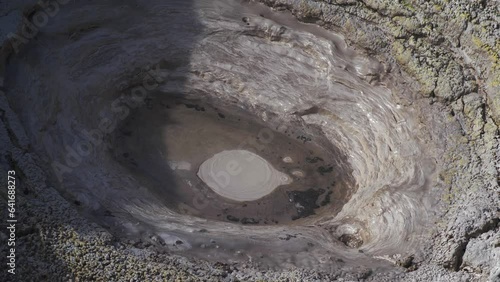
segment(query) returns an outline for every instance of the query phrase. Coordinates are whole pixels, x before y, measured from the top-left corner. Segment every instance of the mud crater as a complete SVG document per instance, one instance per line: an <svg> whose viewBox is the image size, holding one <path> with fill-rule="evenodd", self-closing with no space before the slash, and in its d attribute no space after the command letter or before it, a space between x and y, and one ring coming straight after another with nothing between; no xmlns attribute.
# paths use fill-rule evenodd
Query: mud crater
<svg viewBox="0 0 500 282"><path fill-rule="evenodd" d="M284 268L294 266L327 270L362 267L389 269L391 256L415 254L435 218L438 197L435 173L439 168L434 149L440 138L431 138L429 132L440 124L422 124L421 116L429 115L431 110L423 112L392 65L347 46L344 37L313 25L300 23L289 13L276 11L249 1L200 1L155 2L141 10L129 5L102 4L91 17L87 13L64 17L56 24L48 24L35 52L29 49L9 62L9 102L26 127L26 132L62 195L77 205L80 212L106 228L119 239L146 242L160 252L166 251L220 261L251 261L263 267ZM276 169L293 178L290 184L280 185L271 193L254 201L238 202L222 197L201 181L197 174L201 164L218 153L242 148L261 156ZM67 26L96 26L78 37L64 37Z"/></svg>

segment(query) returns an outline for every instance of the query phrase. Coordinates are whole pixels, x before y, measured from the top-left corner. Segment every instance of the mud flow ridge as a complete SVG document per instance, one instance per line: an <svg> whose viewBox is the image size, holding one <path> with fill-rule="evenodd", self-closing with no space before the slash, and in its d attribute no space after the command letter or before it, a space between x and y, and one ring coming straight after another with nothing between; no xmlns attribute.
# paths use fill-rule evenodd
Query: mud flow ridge
<svg viewBox="0 0 500 282"><path fill-rule="evenodd" d="M107 229L119 240L142 242L161 252L165 251L212 260L246 261L250 258L262 267L285 268L291 265L325 270L362 267L392 271L392 256L418 255L420 245L435 216L437 161L434 157L437 138L430 138L429 130L438 125L421 123L420 116L427 116L409 94L413 89L400 90L400 72L392 72L388 64L348 47L343 37L314 25L300 23L291 14L248 1L153 1L139 9L126 5L118 7L111 1L100 2L93 15L81 16L92 4L75 3L71 11L47 25L35 48L28 48L8 62L9 102L25 126L27 134L61 194L77 207L81 213ZM70 26L74 36L62 37ZM35 88L44 90L44 95L33 94Z"/></svg>

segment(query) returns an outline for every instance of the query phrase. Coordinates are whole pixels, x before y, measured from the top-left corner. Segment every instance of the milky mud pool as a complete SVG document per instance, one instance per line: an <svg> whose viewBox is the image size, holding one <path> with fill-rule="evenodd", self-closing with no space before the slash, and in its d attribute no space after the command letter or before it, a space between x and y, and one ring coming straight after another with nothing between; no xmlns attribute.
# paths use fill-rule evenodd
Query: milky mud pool
<svg viewBox="0 0 500 282"><path fill-rule="evenodd" d="M217 107L198 101L164 98L160 94L151 100L150 107L143 107L126 120L116 133L112 148L117 161L129 169L131 174L146 181L143 186L150 187L169 207L178 212L211 219L246 224L282 224L318 213L336 214L352 194L354 187L348 163L338 149L334 149L317 126L289 125L275 121L276 126L270 127L272 122L264 123L235 105L231 109L221 105ZM228 159L213 170L218 160L209 160L220 155ZM212 189L226 187L231 189L224 190L226 197ZM213 186L207 185L207 178ZM258 194L256 199L252 190Z"/></svg>

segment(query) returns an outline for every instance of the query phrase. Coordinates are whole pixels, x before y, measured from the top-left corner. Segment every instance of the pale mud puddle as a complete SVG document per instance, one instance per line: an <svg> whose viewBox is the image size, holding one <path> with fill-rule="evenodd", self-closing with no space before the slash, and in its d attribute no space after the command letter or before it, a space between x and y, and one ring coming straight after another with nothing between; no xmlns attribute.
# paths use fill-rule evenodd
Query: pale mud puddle
<svg viewBox="0 0 500 282"><path fill-rule="evenodd" d="M338 167L340 155L332 148L324 147L319 144L328 144L320 131L316 129L316 134L308 134L301 128L281 125L271 128L240 109L220 108L195 101L157 98L152 100L151 106L142 108L131 117L117 133L114 151L116 159L130 170L130 174L141 179L168 207L177 212L217 220L245 224L282 224L326 212L330 215L338 213L351 194L345 171ZM206 172L206 178L212 180L212 187L200 178L200 167L207 166L212 157L224 153L232 153L230 160L215 171ZM218 193L213 189L215 184L224 191ZM253 190L261 195L255 196Z"/></svg>

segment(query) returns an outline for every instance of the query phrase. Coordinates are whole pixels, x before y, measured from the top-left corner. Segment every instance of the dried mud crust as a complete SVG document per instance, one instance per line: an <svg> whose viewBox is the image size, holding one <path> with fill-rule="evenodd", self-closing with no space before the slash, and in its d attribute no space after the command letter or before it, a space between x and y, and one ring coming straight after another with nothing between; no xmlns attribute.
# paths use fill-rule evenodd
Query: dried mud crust
<svg viewBox="0 0 500 282"><path fill-rule="evenodd" d="M2 281L68 281L78 276L78 281L176 281L355 281L359 280L388 281L477 281L500 281L499 220L499 165L498 125L500 121L499 61L499 4L495 1L338 1L279 1L267 0L262 2L277 9L289 9L298 19L341 32L354 46L382 56L397 63L409 78L413 77L422 99L449 112L450 129L442 135L448 152L443 157L446 167L439 176L449 189L442 217L436 224L433 238L425 247L426 257L417 263L406 257L395 263L414 271L393 276L383 276L366 269L351 269L330 274L304 270L280 271L260 271L254 263L237 265L190 260L177 256L156 253L144 242L118 242L105 230L81 216L77 210L78 203L70 204L53 188L46 174L39 166L40 159L30 151L30 142L3 92L7 86L0 85L0 166L3 172L13 168L20 174L18 193L19 224L17 238L19 246L18 274L14 279L2 272L0 276ZM14 56L7 42L3 44L1 57ZM2 191L1 217L5 218L5 195ZM2 243L0 250L3 255L6 246ZM6 176L2 174L1 179L4 184Z"/></svg>

